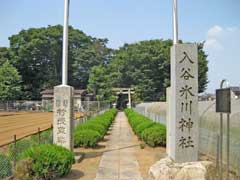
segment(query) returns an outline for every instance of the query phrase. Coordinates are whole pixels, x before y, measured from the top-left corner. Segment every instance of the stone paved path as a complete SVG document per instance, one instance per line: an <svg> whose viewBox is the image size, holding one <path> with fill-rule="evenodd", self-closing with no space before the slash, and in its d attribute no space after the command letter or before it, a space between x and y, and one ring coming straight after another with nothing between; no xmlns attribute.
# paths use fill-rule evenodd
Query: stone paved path
<svg viewBox="0 0 240 180"><path fill-rule="evenodd" d="M134 135L129 125L126 117L123 112L119 112L116 117L115 121L112 128L110 138L107 145L107 149L104 153L101 159L98 171L95 180L142 180L141 175L139 171L139 167L138 163L134 154L136 144L133 143L132 139Z"/></svg>

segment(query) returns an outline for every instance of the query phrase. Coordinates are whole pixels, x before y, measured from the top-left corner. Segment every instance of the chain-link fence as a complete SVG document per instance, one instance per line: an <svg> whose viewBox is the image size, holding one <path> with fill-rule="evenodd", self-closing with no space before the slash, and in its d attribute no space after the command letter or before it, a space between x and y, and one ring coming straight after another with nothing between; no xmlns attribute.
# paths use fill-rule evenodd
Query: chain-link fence
<svg viewBox="0 0 240 180"><path fill-rule="evenodd" d="M16 112L21 111L41 111L43 110L42 105L42 101L31 101L23 100L20 100L16 101L12 101L0 102L0 111L10 112L12 111Z"/></svg>
<svg viewBox="0 0 240 180"><path fill-rule="evenodd" d="M150 102L148 103L142 103L138 105L134 108L133 109L137 112L144 115L145 116L149 118L155 122L161 123L162 124L166 124L166 103L164 102Z"/></svg>
<svg viewBox="0 0 240 180"><path fill-rule="evenodd" d="M53 110L53 100L34 101L22 100L18 100L16 101L12 101L0 102L0 112L8 112L29 111L37 111L52 112ZM74 111L76 112L80 112L93 113L108 109L110 107L110 103L106 101L81 101L76 99L74 102Z"/></svg>
<svg viewBox="0 0 240 180"><path fill-rule="evenodd" d="M220 133L219 135L220 119L220 114L215 112L216 108L216 105L215 101L204 101L199 103L199 110L200 132L200 152L204 154L212 156L216 161L217 165L218 156L219 152L219 141ZM240 177L240 99L232 99L231 104L230 127L230 142L229 148L230 152L229 154L230 166L230 170L234 171ZM223 146L222 150L223 154L223 162L226 166L227 156L227 115L223 115L224 118L223 123Z"/></svg>
<svg viewBox="0 0 240 180"><path fill-rule="evenodd" d="M79 123L83 123L89 119L91 119L91 118L101 114L103 113L110 108L110 103L106 101L83 101L82 100L81 105L78 111L82 114L84 115L79 118L75 118L74 124L75 128ZM78 113L75 108L75 114Z"/></svg>
<svg viewBox="0 0 240 180"><path fill-rule="evenodd" d="M53 142L53 138L52 127L42 131L39 129L34 133L25 137L18 139L17 135L13 135L13 141L7 144L3 145L0 146L0 179L4 179L12 176L16 165L16 163L20 158L21 153L23 152L30 147L35 146L41 144L52 144Z"/></svg>
<svg viewBox="0 0 240 180"><path fill-rule="evenodd" d="M211 159L217 164L219 151L219 145L218 141L219 137L219 127L220 117L219 113L215 113L215 101L199 101L199 112L200 132L199 143L200 153L205 156L205 155ZM240 99L232 99L232 105L231 103L232 112L230 116L230 170L238 176L240 176ZM166 110L167 106L165 102L153 102L151 103L142 103L136 106L134 110L148 117L154 121L159 123L166 124ZM227 156L226 158L227 150L226 121L226 115L224 115L224 121L223 128L224 126L223 135L223 158L224 164L226 164Z"/></svg>
<svg viewBox="0 0 240 180"><path fill-rule="evenodd" d="M52 131L50 127L52 122L52 118L53 116L51 112L43 112L42 113L41 102L37 101L14 101L10 102L0 103L0 121L1 119L0 128L0 179L11 176L17 160L18 160L21 153L28 148L35 145L39 144L52 143ZM78 109L75 105L74 112L74 122L73 120L75 126L80 123L83 123L89 119L103 113L110 108L110 103L103 101L83 101L79 104ZM18 112L20 111L32 111L30 112ZM41 111L41 112L31 112L33 111ZM34 108L38 106L38 109Z"/></svg>

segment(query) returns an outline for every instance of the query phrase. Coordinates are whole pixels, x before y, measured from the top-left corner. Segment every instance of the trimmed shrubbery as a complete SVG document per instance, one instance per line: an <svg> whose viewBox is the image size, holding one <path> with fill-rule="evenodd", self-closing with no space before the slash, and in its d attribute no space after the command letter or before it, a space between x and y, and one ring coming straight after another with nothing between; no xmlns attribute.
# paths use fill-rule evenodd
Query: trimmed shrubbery
<svg viewBox="0 0 240 180"><path fill-rule="evenodd" d="M101 136L99 132L95 130L87 129L81 129L77 131L74 134L74 145L77 147L92 147L96 146L98 142L101 138Z"/></svg>
<svg viewBox="0 0 240 180"><path fill-rule="evenodd" d="M135 132L138 137L141 137L141 135L144 130L153 126L157 124L156 123L148 121L143 121L145 122L140 123L136 128Z"/></svg>
<svg viewBox="0 0 240 180"><path fill-rule="evenodd" d="M130 109L126 109L125 112L128 118L128 120L135 134L146 143L151 146L153 147L158 146L165 146L166 144L166 129L165 125L164 125L157 123L154 122L148 118L138 113L137 113Z"/></svg>
<svg viewBox="0 0 240 180"><path fill-rule="evenodd" d="M75 160L74 159L74 155L72 152L65 148L60 146L47 144L42 145L34 146L22 153L15 172L16 176L20 175L24 175L26 178L33 179L41 179L50 180L58 178L63 176L69 172Z"/></svg>
<svg viewBox="0 0 240 180"><path fill-rule="evenodd" d="M143 141L144 141L148 144L153 147L157 145L164 146L166 145L166 127L164 125L158 124L156 125L155 125L146 129L141 133L141 137Z"/></svg>
<svg viewBox="0 0 240 180"><path fill-rule="evenodd" d="M110 109L104 113L93 118L82 124L80 124L75 128L74 135L74 146L77 147L92 147L96 146L99 140L103 139L104 136L107 132L111 124L114 119L117 112L117 110L115 109Z"/></svg>

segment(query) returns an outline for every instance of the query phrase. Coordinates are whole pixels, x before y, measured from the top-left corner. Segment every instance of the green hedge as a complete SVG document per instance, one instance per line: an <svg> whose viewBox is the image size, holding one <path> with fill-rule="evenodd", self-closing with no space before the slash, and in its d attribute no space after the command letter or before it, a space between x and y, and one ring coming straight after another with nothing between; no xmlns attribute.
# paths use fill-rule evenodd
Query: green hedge
<svg viewBox="0 0 240 180"><path fill-rule="evenodd" d="M74 145L77 147L92 147L96 146L98 142L101 138L101 137L100 133L94 130L86 129L82 129L77 131L76 131L74 135Z"/></svg>
<svg viewBox="0 0 240 180"><path fill-rule="evenodd" d="M72 165L75 161L74 159L74 155L72 152L65 148L60 146L47 144L43 144L43 145L34 146L28 149L24 152L22 153L20 157L20 161L18 161L18 163L15 174L18 176L23 173L24 170L25 178L34 179L41 179L50 180L58 178L63 176L68 173L71 169ZM23 163L23 161L25 161L28 160L28 163Z"/></svg>
<svg viewBox="0 0 240 180"><path fill-rule="evenodd" d="M92 147L96 146L99 140L103 139L104 136L107 132L114 119L117 112L117 110L115 109L110 109L102 114L95 117L82 124L80 124L75 128L74 133L74 146L77 147Z"/></svg>
<svg viewBox="0 0 240 180"><path fill-rule="evenodd" d="M158 146L166 146L166 129L165 125L153 122L152 120L130 109L125 109L125 112L128 118L128 120L135 134L146 143L151 146L153 147Z"/></svg>

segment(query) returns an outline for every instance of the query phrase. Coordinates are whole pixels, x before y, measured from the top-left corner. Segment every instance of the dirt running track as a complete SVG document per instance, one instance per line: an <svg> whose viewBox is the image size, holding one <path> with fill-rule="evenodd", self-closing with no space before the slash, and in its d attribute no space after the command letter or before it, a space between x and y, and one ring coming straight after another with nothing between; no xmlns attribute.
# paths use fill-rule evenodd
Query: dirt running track
<svg viewBox="0 0 240 180"><path fill-rule="evenodd" d="M0 146L9 142L13 141L13 137L15 133L17 138L17 139L33 133L38 132L39 127L41 131L48 128L52 126L51 125L53 120L53 113L49 112L0 112ZM75 113L75 118L77 118L81 115L83 114L79 113Z"/></svg>
<svg viewBox="0 0 240 180"><path fill-rule="evenodd" d="M38 128L43 129L41 130L51 127L53 116L53 114L48 112L0 112L0 145L7 143L12 141L13 139L14 134L16 134L17 139L36 132L38 131Z"/></svg>

